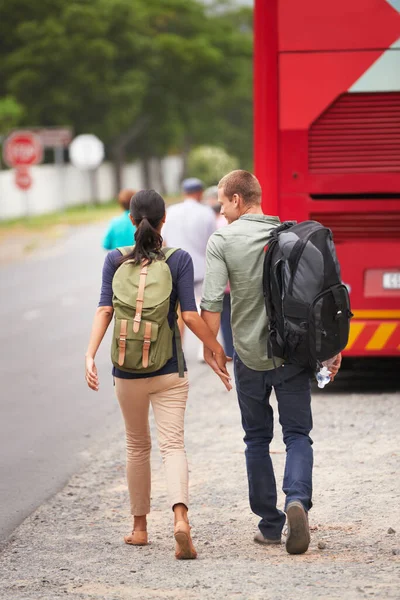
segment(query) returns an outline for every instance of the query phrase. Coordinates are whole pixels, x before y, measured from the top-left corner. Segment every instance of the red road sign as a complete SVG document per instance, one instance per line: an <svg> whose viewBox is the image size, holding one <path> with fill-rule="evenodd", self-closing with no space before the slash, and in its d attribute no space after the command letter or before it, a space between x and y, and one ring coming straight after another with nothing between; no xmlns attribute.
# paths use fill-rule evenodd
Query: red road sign
<svg viewBox="0 0 400 600"><path fill-rule="evenodd" d="M5 140L3 148L3 155L4 161L9 167L30 166L41 162L43 157L43 149L41 141L39 137L31 132L27 131L17 131L13 133Z"/></svg>
<svg viewBox="0 0 400 600"><path fill-rule="evenodd" d="M23 166L20 166L16 168L15 175L15 182L17 186L18 187L23 190L26 190L30 188L32 184L32 178L27 167Z"/></svg>
<svg viewBox="0 0 400 600"><path fill-rule="evenodd" d="M73 133L71 128L67 127L46 127L48 128L36 129L33 131L39 136L42 143L44 147L52 148L59 147L67 148L71 142L73 138Z"/></svg>

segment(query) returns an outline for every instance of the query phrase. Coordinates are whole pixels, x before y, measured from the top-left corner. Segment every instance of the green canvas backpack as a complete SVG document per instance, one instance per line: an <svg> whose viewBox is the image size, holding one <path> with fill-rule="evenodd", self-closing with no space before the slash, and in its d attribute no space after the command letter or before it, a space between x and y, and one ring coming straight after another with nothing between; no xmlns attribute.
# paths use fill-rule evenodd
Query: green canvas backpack
<svg viewBox="0 0 400 600"><path fill-rule="evenodd" d="M174 330L169 327L168 317L172 287L172 276L166 261L178 248L162 248L165 260L156 259L149 265L138 265L129 260L122 263L115 273L112 284L113 294L114 322L111 356L114 366L123 371L138 374L152 373L160 370L173 355L173 335L175 331L179 376L184 377L184 363L179 330L177 323L177 313L175 309ZM117 248L125 256L132 251L134 247Z"/></svg>

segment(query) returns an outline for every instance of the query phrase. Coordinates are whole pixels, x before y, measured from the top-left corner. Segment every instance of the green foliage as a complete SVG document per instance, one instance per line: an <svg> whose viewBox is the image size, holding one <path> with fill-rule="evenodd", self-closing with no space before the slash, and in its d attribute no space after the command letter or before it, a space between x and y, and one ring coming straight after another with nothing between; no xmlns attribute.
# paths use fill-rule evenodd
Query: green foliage
<svg viewBox="0 0 400 600"><path fill-rule="evenodd" d="M12 129L17 126L22 119L24 112L24 108L11 96L7 96L0 99L0 135L5 134Z"/></svg>
<svg viewBox="0 0 400 600"><path fill-rule="evenodd" d="M77 132L90 131L96 133L107 142L131 124L139 115L146 83L145 56L150 41L146 33L141 31L140 11L134 12L135 4L133 0L121 0L88 2L81 0L60 4L57 12L50 9L45 16L39 9L37 20L22 21L16 28L15 48L8 54L3 69L7 82L7 91L12 93L26 108L26 125L73 125ZM120 27L124 24L123 36L119 37Z"/></svg>
<svg viewBox="0 0 400 600"><path fill-rule="evenodd" d="M239 164L237 158L228 154L224 149L213 146L200 146L193 149L190 153L188 159L188 172L190 176L195 176L199 178L208 186L217 184L224 175L233 170L239 168Z"/></svg>
<svg viewBox="0 0 400 600"><path fill-rule="evenodd" d="M130 149L132 156L160 156L173 149L178 151L196 144L216 144L237 155L244 166L251 164L251 105L252 39L250 10L230 8L227 2L219 0L207 6L196 0L41 0L10 0L0 2L0 97L11 96L23 110L18 117L25 126L71 125L77 133L92 132L100 136L108 147L145 116L147 125L139 139L135 139Z"/></svg>
<svg viewBox="0 0 400 600"><path fill-rule="evenodd" d="M253 124L252 92L253 84L252 56L253 52L252 19L252 11L246 7L228 12L218 13L215 19L215 27L223 32L218 41L229 65L230 73L221 86L218 80L208 95L205 103L202 107L203 114L196 120L196 142L222 146L230 153L238 157L241 168L252 170L253 140L252 132ZM222 0L221 4L228 4Z"/></svg>

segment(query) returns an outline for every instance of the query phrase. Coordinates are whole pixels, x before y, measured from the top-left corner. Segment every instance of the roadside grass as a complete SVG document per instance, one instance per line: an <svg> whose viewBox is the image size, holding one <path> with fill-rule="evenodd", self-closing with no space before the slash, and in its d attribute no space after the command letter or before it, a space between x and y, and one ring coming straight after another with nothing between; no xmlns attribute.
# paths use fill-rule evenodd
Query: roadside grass
<svg viewBox="0 0 400 600"><path fill-rule="evenodd" d="M111 218L121 212L115 201L111 201L97 205L78 205L69 207L64 210L51 213L0 221L0 231L8 234L16 230L22 233L24 231L29 232L38 231L60 225L78 225Z"/></svg>
<svg viewBox="0 0 400 600"><path fill-rule="evenodd" d="M0 238L16 234L21 235L26 235L45 232L50 237L58 230L67 226L75 226L88 224L100 221L106 221L121 213L121 210L115 199L108 202L99 204L84 204L66 208L65 210L45 214L0 221ZM169 196L165 198L167 205L172 204L178 200L179 196Z"/></svg>

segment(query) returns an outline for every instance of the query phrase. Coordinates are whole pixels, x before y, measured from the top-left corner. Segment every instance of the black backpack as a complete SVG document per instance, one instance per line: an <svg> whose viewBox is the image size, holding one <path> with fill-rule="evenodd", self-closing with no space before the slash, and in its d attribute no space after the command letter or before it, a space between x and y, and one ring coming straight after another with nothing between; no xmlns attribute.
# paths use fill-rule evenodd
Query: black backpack
<svg viewBox="0 0 400 600"><path fill-rule="evenodd" d="M340 270L331 231L316 221L308 221L297 223L292 221L283 223L274 230L265 249L263 288L269 326L268 356L281 358L290 363L317 370L323 361L333 357L344 349L348 341L350 319L352 315L347 287L341 282Z"/></svg>

